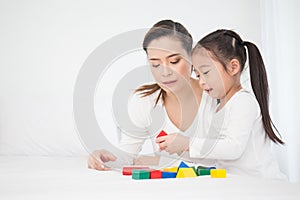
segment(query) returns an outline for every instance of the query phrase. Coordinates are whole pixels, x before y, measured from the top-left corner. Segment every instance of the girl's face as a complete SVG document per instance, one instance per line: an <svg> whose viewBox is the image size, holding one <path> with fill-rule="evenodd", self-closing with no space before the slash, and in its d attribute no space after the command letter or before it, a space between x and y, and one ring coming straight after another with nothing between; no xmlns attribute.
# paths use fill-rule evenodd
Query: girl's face
<svg viewBox="0 0 300 200"><path fill-rule="evenodd" d="M159 86L163 89L168 92L168 91L177 92L184 88L189 81L191 73L190 57L185 50L184 50L180 41L174 38L170 37L161 37L150 42L147 48L147 55L150 65L152 73Z"/></svg>
<svg viewBox="0 0 300 200"><path fill-rule="evenodd" d="M196 75L199 77L199 83L203 90L209 94L212 98L221 99L225 97L227 92L230 88L232 84L232 80L231 76L227 73L222 64L214 59L211 55L209 51L208 52L205 48L201 48L196 50L197 51L193 53L192 57L192 61Z"/></svg>

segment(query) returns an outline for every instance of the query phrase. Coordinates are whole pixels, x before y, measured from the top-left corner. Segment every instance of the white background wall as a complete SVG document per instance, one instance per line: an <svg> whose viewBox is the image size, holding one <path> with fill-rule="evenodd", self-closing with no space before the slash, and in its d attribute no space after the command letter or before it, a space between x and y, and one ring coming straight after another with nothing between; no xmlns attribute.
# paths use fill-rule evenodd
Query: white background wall
<svg viewBox="0 0 300 200"><path fill-rule="evenodd" d="M9 0L0 0L0 154L37 155L52 155L71 156L87 154L80 142L73 119L73 90L77 75L83 63L90 53L103 42L118 34L140 28L149 28L157 21L168 18L182 23L188 28L196 41L208 33L218 28L227 28L235 30L246 40L255 42L261 49L266 60L274 69L269 68L271 93L271 110L275 120L284 137L290 142L284 151L280 150L278 155L284 169L291 176L293 181L299 181L299 161L296 157L300 151L296 141L299 141L296 124L299 120L299 107L296 103L299 98L296 82L299 70L296 66L295 58L297 57L295 43L297 34L294 27L298 15L295 11L299 4L296 0L281 1L237 0L220 1L216 0L206 1L201 0L183 1L160 0L144 1L133 0L121 1L113 0L107 1L87 0L83 1L59 0L46 1L30 0L25 1ZM95 106L98 120L107 120L103 129L107 135L116 134L108 105L114 84L106 84L106 86L99 85L99 92L95 97L101 97ZM145 64L145 58L141 51L115 63L115 70L122 66L122 70L132 69L132 63L138 65ZM112 71L105 79L112 80L116 83L119 78ZM286 31L291 30L291 35Z"/></svg>

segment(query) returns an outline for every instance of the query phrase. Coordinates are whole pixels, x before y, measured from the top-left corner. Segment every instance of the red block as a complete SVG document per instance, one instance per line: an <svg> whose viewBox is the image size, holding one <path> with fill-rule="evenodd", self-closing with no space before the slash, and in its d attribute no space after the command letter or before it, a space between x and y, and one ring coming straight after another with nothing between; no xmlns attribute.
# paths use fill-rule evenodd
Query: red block
<svg viewBox="0 0 300 200"><path fill-rule="evenodd" d="M157 136L156 138L163 136L169 135L164 131L162 130Z"/></svg>
<svg viewBox="0 0 300 200"><path fill-rule="evenodd" d="M162 178L162 171L160 170L151 170L150 173L150 179L158 179Z"/></svg>
<svg viewBox="0 0 300 200"><path fill-rule="evenodd" d="M149 169L149 167L143 166L125 166L127 167L123 167L122 174L125 175L132 175L132 170L145 169Z"/></svg>

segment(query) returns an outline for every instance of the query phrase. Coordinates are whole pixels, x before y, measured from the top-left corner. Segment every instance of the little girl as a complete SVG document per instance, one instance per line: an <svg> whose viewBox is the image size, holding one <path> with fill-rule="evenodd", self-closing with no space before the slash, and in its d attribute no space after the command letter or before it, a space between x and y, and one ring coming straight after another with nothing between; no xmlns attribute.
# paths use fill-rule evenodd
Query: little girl
<svg viewBox="0 0 300 200"><path fill-rule="evenodd" d="M165 150L171 154L189 150L190 157L208 159L216 159L216 168L225 168L228 173L261 177L266 178L286 179L285 175L281 173L276 162L272 157L271 152L271 143L285 144L277 135L278 132L270 117L268 101L268 82L265 67L260 53L256 45L247 41L243 41L239 35L233 31L229 30L218 30L209 34L199 41L194 48L192 54L192 61L196 75L199 79L199 84L206 93L206 98L212 98L211 104L202 107L204 113L206 117L200 119L197 136L193 138L189 138L176 133L156 139L160 149ZM248 91L242 88L240 81L241 72L243 71L247 58L247 48L248 54L251 83L253 91Z"/></svg>

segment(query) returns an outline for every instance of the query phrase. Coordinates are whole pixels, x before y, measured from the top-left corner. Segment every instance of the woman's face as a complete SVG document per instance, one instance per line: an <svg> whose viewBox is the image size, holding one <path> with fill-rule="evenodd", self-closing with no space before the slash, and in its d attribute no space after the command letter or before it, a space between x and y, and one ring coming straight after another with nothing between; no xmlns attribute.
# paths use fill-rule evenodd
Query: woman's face
<svg viewBox="0 0 300 200"><path fill-rule="evenodd" d="M193 53L192 57L192 61L197 77L199 77L199 83L202 89L206 92L213 98L221 99L226 95L226 91L227 91L230 84L229 84L231 79L221 63L212 58L211 54L206 49L202 48L195 50L197 51Z"/></svg>
<svg viewBox="0 0 300 200"><path fill-rule="evenodd" d="M189 82L191 72L190 55L184 50L180 41L172 37L161 37L150 42L147 48L147 55L150 65L152 73L155 79L161 88L168 92L168 91L177 92L183 89Z"/></svg>

